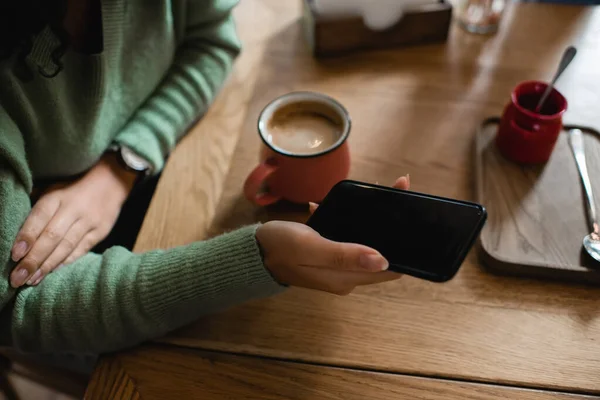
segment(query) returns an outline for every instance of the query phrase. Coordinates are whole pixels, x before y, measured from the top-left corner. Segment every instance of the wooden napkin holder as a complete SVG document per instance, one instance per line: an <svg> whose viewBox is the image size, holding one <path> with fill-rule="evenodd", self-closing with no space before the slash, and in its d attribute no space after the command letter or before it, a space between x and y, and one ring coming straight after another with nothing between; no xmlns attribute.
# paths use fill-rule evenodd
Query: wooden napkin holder
<svg viewBox="0 0 600 400"><path fill-rule="evenodd" d="M303 0L304 10L303 22L306 35L310 46L315 56L322 57L338 55L358 50L379 49L405 45L411 45L446 42L450 26L452 14L452 6L444 1L425 5L418 9L407 11L399 22L386 30L376 31L366 27L361 16L343 17L337 19L320 17L315 9L313 0Z"/></svg>

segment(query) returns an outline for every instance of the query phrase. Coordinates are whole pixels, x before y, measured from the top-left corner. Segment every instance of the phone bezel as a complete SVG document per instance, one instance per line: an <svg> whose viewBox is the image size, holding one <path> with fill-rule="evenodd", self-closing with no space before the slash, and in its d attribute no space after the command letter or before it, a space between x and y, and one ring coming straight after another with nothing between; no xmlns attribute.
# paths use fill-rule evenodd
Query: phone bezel
<svg viewBox="0 0 600 400"><path fill-rule="evenodd" d="M364 188L373 189L386 192L390 192L395 194L451 203L464 206L473 207L479 211L479 219L470 236L454 261L451 270L446 274L438 274L397 264L390 264L389 270L395 272L410 275L419 278L434 282L446 282L452 279L457 273L469 252L475 243L487 219L487 211L482 205L473 202L448 198L422 193L393 188L369 183L350 180L345 180L338 183L332 188L319 207L307 221L307 225L311 227L311 222L325 214L332 200L336 198L336 194L341 187L350 185L354 190Z"/></svg>

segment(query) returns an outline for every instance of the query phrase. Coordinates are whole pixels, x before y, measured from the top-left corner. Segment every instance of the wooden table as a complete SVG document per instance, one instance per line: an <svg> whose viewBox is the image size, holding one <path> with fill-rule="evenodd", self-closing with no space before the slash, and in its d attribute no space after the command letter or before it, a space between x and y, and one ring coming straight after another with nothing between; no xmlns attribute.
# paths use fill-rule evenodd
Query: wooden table
<svg viewBox="0 0 600 400"><path fill-rule="evenodd" d="M495 276L482 269L473 251L454 280L443 285L407 278L387 284L361 288L350 296L342 298L294 288L275 298L252 302L200 321L155 343L133 351L103 359L88 389L87 398L201 398L205 399L412 398L440 399L539 398L574 399L586 394L600 394L600 304L597 288ZM414 190L463 199L473 199L473 136L477 125L484 117L500 114L511 90L519 81L551 76L562 51L572 42L579 47L579 56L560 81L559 88L570 102L566 121L594 126L600 103L600 8L516 3L509 8L499 34L491 37L472 36L454 27L446 45L423 46L344 57L318 62L308 53L299 23L300 2L273 0L244 0L235 12L246 48L229 83L205 118L180 145L167 165L135 249L139 251L188 243L243 225L276 217L302 221L307 213L283 207L266 210L254 207L241 196L242 181L257 161L259 142L254 123L262 107L275 96L298 89L326 92L344 103L353 117L351 178L390 183L398 176L410 172Z"/></svg>

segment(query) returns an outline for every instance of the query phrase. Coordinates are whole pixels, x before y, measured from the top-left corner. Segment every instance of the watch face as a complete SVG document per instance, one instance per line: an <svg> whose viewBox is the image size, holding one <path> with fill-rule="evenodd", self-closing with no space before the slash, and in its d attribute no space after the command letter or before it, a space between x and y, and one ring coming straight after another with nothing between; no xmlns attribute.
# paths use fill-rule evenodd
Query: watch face
<svg viewBox="0 0 600 400"><path fill-rule="evenodd" d="M150 164L146 160L135 153L130 149L124 146L121 149L121 156L126 165L130 168L134 170L139 172L146 171L150 169Z"/></svg>

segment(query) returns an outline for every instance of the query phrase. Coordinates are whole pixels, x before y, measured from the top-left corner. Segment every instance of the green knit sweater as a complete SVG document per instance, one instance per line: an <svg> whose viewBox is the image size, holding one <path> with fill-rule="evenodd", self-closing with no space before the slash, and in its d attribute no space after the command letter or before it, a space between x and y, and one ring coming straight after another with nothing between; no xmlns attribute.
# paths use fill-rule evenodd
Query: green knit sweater
<svg viewBox="0 0 600 400"><path fill-rule="evenodd" d="M9 274L16 265L10 259L10 251L18 231L31 209L30 195L34 179L64 177L80 173L92 167L113 142L125 144L152 162L157 171L163 167L163 161L178 139L206 110L224 79L239 48L230 12L236 0L102 0L103 52L96 55L86 55L70 51L63 57L64 69L57 77L49 79L37 74L39 68L52 70L51 54L58 42L50 28L36 36L27 64L35 72L33 81L21 81L15 75L14 60L0 61L0 309L0 345L10 345L27 352L105 352L127 347L164 334L204 315L247 300L276 293L281 289L263 265L255 237L255 227L250 227L210 240L173 249L134 254L122 248L112 248L102 255L88 254L74 263L51 274L39 286L13 290L9 283Z"/></svg>

